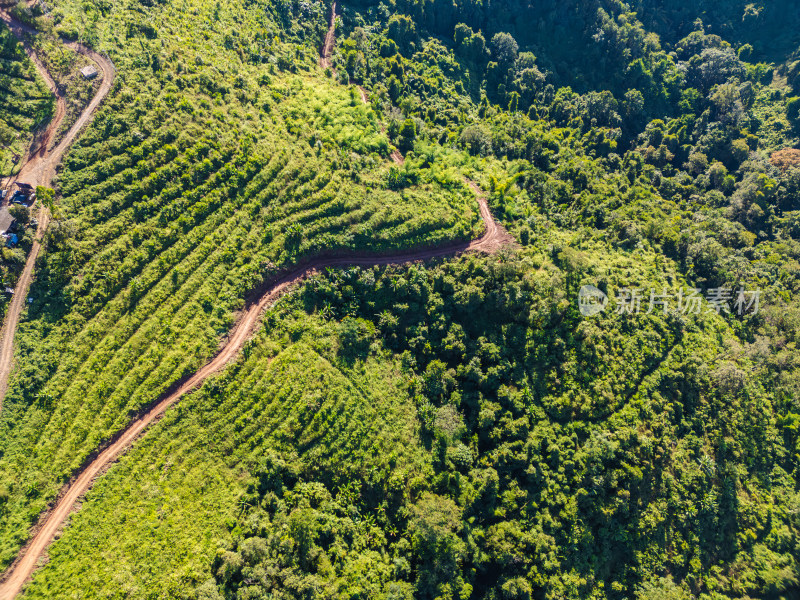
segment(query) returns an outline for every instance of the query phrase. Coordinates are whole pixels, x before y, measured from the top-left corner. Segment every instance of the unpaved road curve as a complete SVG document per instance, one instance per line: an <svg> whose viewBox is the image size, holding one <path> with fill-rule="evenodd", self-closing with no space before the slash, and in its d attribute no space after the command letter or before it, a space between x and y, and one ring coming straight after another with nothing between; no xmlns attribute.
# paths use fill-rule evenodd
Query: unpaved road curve
<svg viewBox="0 0 800 600"><path fill-rule="evenodd" d="M41 76L56 99L56 111L39 140L39 147L35 150L29 147L22 162L22 168L16 176L9 177L5 184L6 186L24 177L24 170L33 161L34 157L38 154L43 156L46 152L49 142L57 131L66 114L66 101L55 82L31 47L23 41L23 48L26 54L33 63ZM0 7L0 18L16 37L22 41L25 34L31 32L30 28L17 21L9 14L5 8ZM8 203L8 197L5 202Z"/></svg>
<svg viewBox="0 0 800 600"><path fill-rule="evenodd" d="M332 68L331 58L335 42L335 22L336 16L337 4L335 1L332 6L328 32L327 32L320 54L319 64L323 69Z"/></svg>
<svg viewBox="0 0 800 600"><path fill-rule="evenodd" d="M49 140L53 139L66 113L65 102L50 75L29 46L24 44L26 51L57 98L57 111L43 135L40 148L35 152L31 153L19 173L13 180L23 181L32 185L49 187L56 173L56 168L64 154L84 126L90 122L96 109L110 91L114 73L114 67L110 60L77 43L65 42L67 47L92 59L99 67L102 82L94 97L58 145L52 149L48 148ZM49 220L49 214L45 207L41 206L38 217L39 222L34 242L22 274L19 279L3 325L0 347L0 412L13 365L14 337L32 279L34 267ZM0 7L0 18L21 41L24 34L36 35L36 31L17 21L4 9Z"/></svg>
<svg viewBox="0 0 800 600"><path fill-rule="evenodd" d="M293 286L322 269L333 267L363 266L367 267L400 264L454 255L468 251L497 252L502 246L513 243L511 236L493 219L484 194L473 181L467 181L476 195L485 229L483 236L470 242L459 242L437 247L379 256L359 254L343 257L313 259L287 273L276 281L257 299L251 302L241 315L222 348L214 358L199 370L181 382L141 416L127 426L62 489L52 509L42 515L31 540L20 552L16 560L0 579L0 600L13 600L35 571L47 548L64 525L78 502L91 488L95 480L135 442L153 422L157 421L169 407L176 403L183 395L200 386L212 375L223 369L240 351L260 322L260 316L265 309L276 301ZM333 42L330 32L323 53L322 66L327 66ZM75 137L68 134L64 141L68 144ZM402 155L391 158L402 165ZM335 4L333 5L331 23L335 20ZM93 102L87 110L93 110L97 105Z"/></svg>
<svg viewBox="0 0 800 600"><path fill-rule="evenodd" d="M0 600L12 600L32 575L50 543L63 526L79 500L92 486L95 480L130 447L149 425L160 418L166 410L188 392L200 386L208 377L224 368L239 352L259 323L261 313L297 283L326 267L375 266L401 264L454 255L466 251L495 252L513 239L492 217L484 195L474 183L468 182L478 196L480 213L485 225L485 234L470 242L454 243L438 247L374 257L363 255L313 260L305 266L298 267L279 279L245 309L220 352L208 363L160 400L146 413L134 421L107 447L83 469L73 481L65 486L54 506L40 521L36 534L7 571L0 587Z"/></svg>

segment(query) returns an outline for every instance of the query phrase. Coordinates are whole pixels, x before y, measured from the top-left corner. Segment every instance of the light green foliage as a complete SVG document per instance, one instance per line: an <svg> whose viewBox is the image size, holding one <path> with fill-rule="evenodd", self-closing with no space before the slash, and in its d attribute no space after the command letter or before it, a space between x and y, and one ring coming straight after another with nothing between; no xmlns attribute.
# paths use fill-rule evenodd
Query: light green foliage
<svg viewBox="0 0 800 600"><path fill-rule="evenodd" d="M25 596L31 598L90 591L96 598L124 588L130 598L180 597L216 574L222 586L238 587L242 580L267 581L281 591L314 584L328 590L346 587L379 590L394 572L390 558L376 551L397 538L385 530L388 515L397 511L414 480L428 469L423 449L417 445L414 409L397 366L387 359L367 358L350 366L335 354L337 325L306 317L294 320L285 312L267 317L267 329L248 345L245 357L168 413L141 443L93 489L62 540L51 549L50 568L43 570Z"/></svg>
<svg viewBox="0 0 800 600"><path fill-rule="evenodd" d="M800 171L796 170L800 60L762 42L779 21L781 3L606 1L344 3L333 61L342 86L315 67L329 8L321 2L207 2L179 0L121 7L61 0L53 10L61 30L82 35L115 58L120 88L66 160L59 182L63 219L50 230L27 322L20 328L19 366L0 421L0 488L2 560L9 561L36 514L93 447L212 353L247 294L280 268L329 249L372 252L474 236L480 228L465 173L487 191L492 209L519 241L520 248L429 265L325 272L268 314L264 331L235 364L179 405L97 487L31 587L31 597L53 597L55 589L98 596L231 598L320 596L465 599L790 598L798 592L800 376L796 347L800 332ZM663 314L579 316L575 297L584 283L606 290L694 287L761 290L760 314ZM388 162L393 145L405 152L402 166ZM353 83L369 89L366 106ZM798 14L786 8L785 30Z"/></svg>
<svg viewBox="0 0 800 600"><path fill-rule="evenodd" d="M53 113L55 104L52 96L19 42L3 23L0 27L0 177L4 177L17 170L32 141L34 132L37 127L47 122Z"/></svg>
<svg viewBox="0 0 800 600"><path fill-rule="evenodd" d="M461 181L429 167L410 170L402 190L386 189L388 143L369 107L349 103L349 91L320 76L301 72L313 68L299 58L282 72L240 54L222 30L217 52L196 55L190 65L177 55L192 50L179 44L174 22L166 17L158 33L176 55L154 72L146 35L122 57L115 56L121 73L114 93L67 157L59 177L59 219L49 230L26 322L20 326L16 373L0 416L0 474L12 484L0 521L0 562L8 563L40 511L98 444L127 423L131 415L153 402L175 381L198 368L213 354L247 294L306 256L334 252L375 252L430 245L473 237L481 227L474 195ZM240 64L238 70L206 67L203 57ZM120 13L118 25L139 23L138 18ZM258 31L239 30L242 36L264 37ZM371 137L358 137L358 130L372 131ZM276 44L281 53L294 48Z"/></svg>
<svg viewBox="0 0 800 600"><path fill-rule="evenodd" d="M798 501L776 433L775 404L761 388L763 367L753 371L752 348L727 354L734 336L719 316L607 315L591 321L580 318L571 300L579 285L613 274L609 286L627 280L646 287L658 273L656 256L627 257L583 250L584 256L560 256L555 264L534 255L508 261L472 257L434 267L334 271L316 279L265 317L265 328L236 364L179 405L94 489L29 590L28 597L48 597L55 589L87 589L76 573L89 577L98 595L120 589L114 573L130 573L127 590L133 599L155 593L176 597L188 584L228 599L267 591L291 599L307 588L374 595L391 591L420 597L463 596L492 580L492 588L519 595L547 589L546 597L649 597L658 592L680 598L713 582L717 589L757 591L767 583L790 590L797 567L790 548L796 539L791 515ZM743 571L728 583L716 579L719 567L735 560ZM773 490L754 495L764 472L773 476ZM665 564L679 584L652 577Z"/></svg>

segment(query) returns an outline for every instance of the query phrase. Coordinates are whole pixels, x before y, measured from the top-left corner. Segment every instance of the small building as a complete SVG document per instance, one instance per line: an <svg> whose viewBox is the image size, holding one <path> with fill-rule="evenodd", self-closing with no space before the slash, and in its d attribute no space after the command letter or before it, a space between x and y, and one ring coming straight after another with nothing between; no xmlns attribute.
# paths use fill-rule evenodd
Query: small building
<svg viewBox="0 0 800 600"><path fill-rule="evenodd" d="M35 189L29 184L20 182L16 182L16 187L18 188L13 194L11 198L11 203L26 204L32 203L35 198Z"/></svg>
<svg viewBox="0 0 800 600"><path fill-rule="evenodd" d="M18 189L15 195L20 195L25 197L26 199L30 197L35 191L32 185L26 183L20 182L16 182L16 186Z"/></svg>
<svg viewBox="0 0 800 600"><path fill-rule="evenodd" d="M80 72L84 79L89 80L94 79L98 74L97 68L92 65L88 65L83 67Z"/></svg>

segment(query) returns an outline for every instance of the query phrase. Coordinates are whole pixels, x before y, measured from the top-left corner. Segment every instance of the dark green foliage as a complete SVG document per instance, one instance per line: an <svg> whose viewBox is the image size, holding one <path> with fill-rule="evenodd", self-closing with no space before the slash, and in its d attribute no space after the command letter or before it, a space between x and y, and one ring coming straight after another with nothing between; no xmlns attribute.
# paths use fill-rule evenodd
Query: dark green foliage
<svg viewBox="0 0 800 600"><path fill-rule="evenodd" d="M407 15L395 15L388 21L387 37L397 45L403 54L408 54L413 48L416 37L416 27L413 21Z"/></svg>
<svg viewBox="0 0 800 600"><path fill-rule="evenodd" d="M398 146L404 153L412 149L417 135L416 126L415 122L411 119L406 119L401 125L398 132Z"/></svg>
<svg viewBox="0 0 800 600"><path fill-rule="evenodd" d="M459 23L455 29L455 45L456 53L464 59L480 68L480 66L487 58L488 52L486 46L486 42L483 36L480 32L475 32L463 23Z"/></svg>
<svg viewBox="0 0 800 600"><path fill-rule="evenodd" d="M157 8L169 27L115 10L94 30L119 56L124 85L65 162L59 186L67 218L50 229L29 317L20 334L19 369L2 417L0 471L10 483L0 491L3 560L9 559L29 523L89 449L213 351L245 294L280 267L331 248L373 251L476 236L474 203L462 175L475 179L521 248L434 264L325 272L265 317L265 330L230 368L176 408L95 491L32 585L30 597L106 595L219 598L300 597L483 599L794 599L799 591L800 371L795 349L800 335L800 176L798 147L800 64L789 45L799 10L791 2L555 1L344 3L333 61L341 82L364 84L370 102L312 71L327 19L326 4L254 1ZM607 313L584 320L574 302L584 283L608 292L624 287L760 289L760 314ZM80 28L102 10L61 0L62 28ZM113 36L126 30L140 45L122 53ZM393 143L405 154L402 166L388 162Z"/></svg>
<svg viewBox="0 0 800 600"><path fill-rule="evenodd" d="M371 322L362 319L346 318L342 321L339 332L340 346L340 351L343 356L351 360L359 357L363 357L369 350L371 341L374 337L374 327Z"/></svg>
<svg viewBox="0 0 800 600"><path fill-rule="evenodd" d="M592 323L574 317L547 271L534 275L518 264L468 259L429 270L386 271L377 281L369 271L359 281L332 275L305 290L307 310L323 305L356 314L372 314L384 341L414 369L417 408L425 430L434 438L431 449L438 482L411 507L408 525L420 598L469 588L481 595L505 591L549 597L582 596L598 592L597 582L604 581L607 598L627 597L663 586L703 593L711 587L731 595L740 584L755 594L766 582L755 557L767 552L785 570L775 583L778 595L794 592L799 570L790 550L798 543L797 522L787 518L777 528L788 527L786 542L775 542L752 511L773 514L773 501L796 507L791 461L783 462L784 444L744 415L749 405L763 415L768 430L779 409L760 386L772 377L766 362L759 362L753 376L718 355L721 331L709 320L690 322L669 316L640 317L635 323L611 316ZM741 494L769 473L778 473L782 488L769 500L742 505ZM715 579L714 569L735 561L750 575L736 575L728 588ZM665 584L651 581L652 570L635 559L643 553L672 574ZM565 254L559 260L570 291L579 259ZM709 418L722 428L705 440ZM674 542L665 547L662 536L669 535Z"/></svg>
<svg viewBox="0 0 800 600"><path fill-rule="evenodd" d="M463 586L458 575L460 566L466 555L466 546L460 534L463 528L461 510L451 499L425 492L410 509L411 515L408 527L411 540L411 547L418 570L416 589L418 598L436 598L443 594L449 596Z"/></svg>
<svg viewBox="0 0 800 600"><path fill-rule="evenodd" d="M264 12L236 5L208 5L203 13L229 23L241 19L240 28L215 27L216 54L196 53L174 25L205 30L205 19L190 18L168 6L151 8L163 17L158 39L175 55L154 75L150 58L159 47L137 44L116 49L115 63L120 71L111 95L64 161L59 173L57 209L45 240L25 320L17 336L17 367L0 414L0 470L12 497L0 515L0 564L9 563L41 510L93 450L175 382L212 356L247 295L302 258L332 252L378 252L410 246L434 245L472 237L479 224L474 195L459 179L408 162L398 185L386 186L390 145L373 111L320 73L306 74L317 62L297 40L317 29L313 21L279 30ZM10 272L20 273L34 232L29 227L21 237L20 248L2 250ZM276 61L253 61L248 40L263 42L271 57L292 55L290 74L275 71ZM294 43L282 43L260 27L285 32ZM140 19L136 11L113 14L123 23ZM189 38L205 39L198 29Z"/></svg>
<svg viewBox="0 0 800 600"><path fill-rule="evenodd" d="M754 3L744 0L699 0L690 4L676 0L657 1L651 0L636 0L630 4L647 27L657 33L668 42L674 42L689 33L697 24L699 18L706 32L724 37L728 41L743 48L750 46L758 60L782 61L790 53L796 50L799 42L795 32L800 21L800 7L790 0L772 0L768 2Z"/></svg>
<svg viewBox="0 0 800 600"><path fill-rule="evenodd" d="M800 126L800 97L791 97L787 102L786 109L786 113L788 118L795 127Z"/></svg>
<svg viewBox="0 0 800 600"><path fill-rule="evenodd" d="M41 138L41 128L53 116L55 100L45 83L38 74L34 65L17 39L2 22L0 26L0 179L18 173L30 152L39 150L39 142L35 141L37 133ZM0 251L0 284L4 288L14 288L24 267L25 257L33 243L33 230L25 227L29 222L29 210L16 206L11 208L11 216L17 219L19 227L17 233L20 243L15 249L5 248L5 239L0 240L3 247ZM9 298L5 294L0 299L0 316L4 315ZM6 187L8 193L15 191Z"/></svg>
<svg viewBox="0 0 800 600"><path fill-rule="evenodd" d="M17 222L23 225L27 224L30 219L30 210L28 207L21 205L14 205L9 208L9 212L13 218L17 220Z"/></svg>
<svg viewBox="0 0 800 600"><path fill-rule="evenodd" d="M517 61L519 47L515 39L509 33L498 33L493 36L491 41L492 57L497 62L503 67L507 67L512 65Z"/></svg>
<svg viewBox="0 0 800 600"><path fill-rule="evenodd" d="M407 520L400 513L410 493L415 495L430 475L425 452L416 441L417 422L399 365L367 353L352 361L337 355L333 348L341 347L340 324L298 314L296 320L281 310L266 317L265 330L247 346L246 357L172 410L133 451L95 487L61 539L50 551L50 567L40 572L27 593L30 598L50 598L89 589L98 594L114 594L120 585L114 574L144 561L154 569L146 576L132 574L124 585L130 598L195 596L218 599L274 593L284 598L306 597L311 589L328 596L346 590L374 595L386 587L411 593L410 545L396 525ZM143 482L152 480L143 491L133 492Z"/></svg>

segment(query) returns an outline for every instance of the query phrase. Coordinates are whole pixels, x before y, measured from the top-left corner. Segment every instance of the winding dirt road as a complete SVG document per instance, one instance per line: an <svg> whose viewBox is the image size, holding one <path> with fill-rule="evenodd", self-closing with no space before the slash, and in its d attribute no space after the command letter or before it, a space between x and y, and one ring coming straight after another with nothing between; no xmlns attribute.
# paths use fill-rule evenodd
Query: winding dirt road
<svg viewBox="0 0 800 600"><path fill-rule="evenodd" d="M90 490L95 480L141 436L147 427L159 419L165 411L187 393L203 384L210 376L220 371L236 357L259 323L262 312L301 281L328 267L381 266L407 263L454 255L469 251L495 252L505 245L513 243L513 239L492 217L485 196L473 182L468 182L476 194L485 228L484 235L470 242L454 243L437 247L376 257L356 256L317 259L294 269L277 280L256 300L250 303L238 320L221 351L202 368L181 382L144 414L114 438L113 442L88 463L72 481L65 486L54 506L40 521L35 535L8 570L0 587L0 600L12 600L34 572L45 551L85 493Z"/></svg>
<svg viewBox="0 0 800 600"><path fill-rule="evenodd" d="M4 8L0 8L0 18L22 42L26 52L56 97L57 103L56 113L42 136L39 148L28 153L27 159L17 175L6 182L23 181L32 185L49 187L56 173L56 168L68 148L76 138L82 128L90 122L96 109L110 91L114 73L114 67L110 60L77 43L65 42L66 47L91 59L99 66L102 82L94 97L58 145L50 150L49 143L54 137L66 114L66 103L49 73L25 40L25 34L36 35L36 31L14 19ZM19 279L3 325L0 347L0 412L13 365L14 337L32 279L35 263L41 248L41 243L49 222L49 213L43 205L39 207L37 232L22 274Z"/></svg>
<svg viewBox="0 0 800 600"><path fill-rule="evenodd" d="M335 42L335 25L337 5L335 1L332 5L328 32L327 32L320 54L319 64L323 69L332 68L331 58Z"/></svg>
<svg viewBox="0 0 800 600"><path fill-rule="evenodd" d="M98 452L62 490L51 509L42 515L32 538L0 579L0 600L12 600L18 594L37 568L48 547L65 523L81 498L89 491L96 480L156 421L185 394L199 387L212 375L220 371L236 357L259 324L262 312L297 284L325 268L360 266L368 267L401 264L455 255L468 251L497 252L502 246L514 243L512 237L493 219L484 194L473 181L467 181L476 196L485 229L483 236L468 242L458 242L441 246L379 256L356 255L311 259L283 275L266 288L262 294L247 305L218 354L198 371L178 383L142 415L117 434ZM42 177L39 182L49 182L58 159L110 88L113 65L101 63L102 57L91 56L103 67L103 87L62 143L28 171ZM332 7L331 28L322 51L321 66L328 67L332 48L336 6ZM13 345L9 343L7 367L10 371L10 358ZM402 161L402 156L392 157L395 162ZM22 298L23 294L18 291L14 298ZM29 260L28 266L32 269L33 260ZM8 320L16 325L16 318ZM3 379L4 385L7 380L7 372ZM10 337L13 342L13 326ZM4 341L3 358L6 351Z"/></svg>
<svg viewBox="0 0 800 600"><path fill-rule="evenodd" d="M52 77L31 47L23 41L25 34L30 34L32 29L12 18L5 8L0 7L0 19L23 44L23 48L27 56L33 63L41 76L56 99L56 111L39 140L39 147L34 150L32 146L27 150L22 162L21 171L15 176L9 177L5 184L8 185L24 177L24 170L37 154L45 155L47 147L66 115L66 101Z"/></svg>

